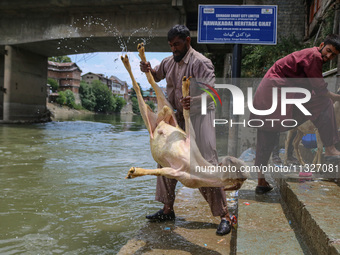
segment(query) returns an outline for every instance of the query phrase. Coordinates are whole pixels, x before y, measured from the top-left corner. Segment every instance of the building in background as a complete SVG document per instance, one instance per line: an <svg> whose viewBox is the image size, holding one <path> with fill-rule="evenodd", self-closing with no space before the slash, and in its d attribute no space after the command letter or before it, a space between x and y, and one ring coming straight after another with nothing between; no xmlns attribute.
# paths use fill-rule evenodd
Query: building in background
<svg viewBox="0 0 340 255"><path fill-rule="evenodd" d="M115 76L111 76L110 79L112 82L112 90L113 94L119 95L119 96L123 98L127 101L129 97L128 94L128 86L126 81L122 81L118 78Z"/></svg>
<svg viewBox="0 0 340 255"><path fill-rule="evenodd" d="M68 89L72 91L75 94L79 94L81 75L82 70L80 69L76 63L69 62L67 63L60 63L56 62L48 61L48 78L52 78L56 80L58 82L60 91L64 91Z"/></svg>
<svg viewBox="0 0 340 255"><path fill-rule="evenodd" d="M74 93L75 97L75 102L79 104L80 102L79 90L80 86L81 74L82 70L80 69L76 63L71 62L63 63L48 61L48 73L47 78L51 78L56 80L59 86L59 91L71 90ZM58 95L57 93L51 93L49 96L49 101L55 101L55 98L59 96Z"/></svg>
<svg viewBox="0 0 340 255"><path fill-rule="evenodd" d="M90 72L87 73L81 76L82 81L86 82L87 84L91 84L92 82L97 80L102 82L103 84L107 85L110 90L112 91L113 87L113 83L106 75L106 77L102 74L98 74Z"/></svg>
<svg viewBox="0 0 340 255"><path fill-rule="evenodd" d="M143 98L145 102L150 101L152 101L156 106L157 104L157 100L155 92L153 88L149 88L151 89L145 90L143 92Z"/></svg>
<svg viewBox="0 0 340 255"><path fill-rule="evenodd" d="M107 85L114 95L117 95L124 98L126 100L128 100L128 87L127 83L114 76L109 77L111 78L106 77L102 74L98 74L90 72L87 73L81 76L82 80L88 84L91 84L93 81L98 80L102 82L103 84Z"/></svg>

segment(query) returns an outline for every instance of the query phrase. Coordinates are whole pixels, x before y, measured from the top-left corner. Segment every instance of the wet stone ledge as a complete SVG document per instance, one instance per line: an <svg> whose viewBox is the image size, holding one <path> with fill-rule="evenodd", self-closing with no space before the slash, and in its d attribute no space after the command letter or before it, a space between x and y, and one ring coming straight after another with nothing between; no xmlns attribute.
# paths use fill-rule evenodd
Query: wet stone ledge
<svg viewBox="0 0 340 255"><path fill-rule="evenodd" d="M332 175L320 174L314 174L309 178L299 178L297 173L293 173L284 176L279 174L275 176L283 200L291 213L301 232L304 240L308 246L312 254L340 254L340 199L339 174Z"/></svg>
<svg viewBox="0 0 340 255"><path fill-rule="evenodd" d="M236 230L233 228L231 233L225 236L217 236L215 232L220 221L219 217L213 217L207 203L197 189L192 189L184 187L177 192L175 206L176 220L164 222L150 222L146 221L144 226L139 230L137 234L124 245L118 253L118 255L157 254L182 255L186 254L223 255L236 254ZM227 197L230 202L236 199L230 196L236 192L227 192ZM231 213L235 209L231 207L237 203L228 202L228 208Z"/></svg>

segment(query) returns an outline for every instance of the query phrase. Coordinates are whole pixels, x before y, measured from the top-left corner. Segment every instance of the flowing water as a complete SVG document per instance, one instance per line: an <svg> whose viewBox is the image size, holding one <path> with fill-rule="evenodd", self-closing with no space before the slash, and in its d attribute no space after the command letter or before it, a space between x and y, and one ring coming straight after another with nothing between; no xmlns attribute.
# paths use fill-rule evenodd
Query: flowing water
<svg viewBox="0 0 340 255"><path fill-rule="evenodd" d="M0 125L0 254L114 254L131 238L145 222L145 215L159 209L159 204L154 199L156 178L151 175L131 180L124 179L128 170L132 165L153 169L156 165L150 153L148 133L140 116L128 115L124 116L92 115L77 119L51 122L42 124L20 125Z"/></svg>

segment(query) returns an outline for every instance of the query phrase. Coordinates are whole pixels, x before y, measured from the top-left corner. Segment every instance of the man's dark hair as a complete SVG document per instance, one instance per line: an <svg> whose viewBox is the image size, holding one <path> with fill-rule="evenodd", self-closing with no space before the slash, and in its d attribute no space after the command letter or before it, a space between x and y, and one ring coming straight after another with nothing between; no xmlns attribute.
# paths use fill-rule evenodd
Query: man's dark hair
<svg viewBox="0 0 340 255"><path fill-rule="evenodd" d="M340 36L337 34L331 34L327 36L324 41L324 45L331 45L335 47L337 51L339 51L340 53Z"/></svg>
<svg viewBox="0 0 340 255"><path fill-rule="evenodd" d="M174 38L178 36L180 38L184 40L189 36L190 38L190 32L188 28L186 26L182 25L176 25L170 29L168 33L168 41L170 41L174 39Z"/></svg>

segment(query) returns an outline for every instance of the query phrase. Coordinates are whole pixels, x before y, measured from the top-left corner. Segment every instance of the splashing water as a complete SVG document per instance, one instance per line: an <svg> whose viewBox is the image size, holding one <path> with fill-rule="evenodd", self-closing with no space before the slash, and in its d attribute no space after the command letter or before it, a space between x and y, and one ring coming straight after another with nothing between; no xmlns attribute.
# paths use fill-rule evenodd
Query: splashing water
<svg viewBox="0 0 340 255"><path fill-rule="evenodd" d="M154 38L153 32L153 28L143 27L139 28L133 31L126 40L122 35L121 32L106 19L101 18L92 16L83 16L85 17L75 19L69 26L68 29L68 36L64 37L59 40L57 50L66 49L72 50L76 54L80 52L90 52L91 55L96 50L89 46L89 42L97 35L92 34L82 40L81 39L81 44L71 46L69 41L71 38L75 38L80 37L80 35L90 30L97 31L101 31L105 34L109 36L113 36L116 40L116 42L119 46L123 55L128 53L128 45L130 42L135 45L142 42L146 45ZM147 34L147 37L141 37L131 41L135 36L142 32Z"/></svg>

